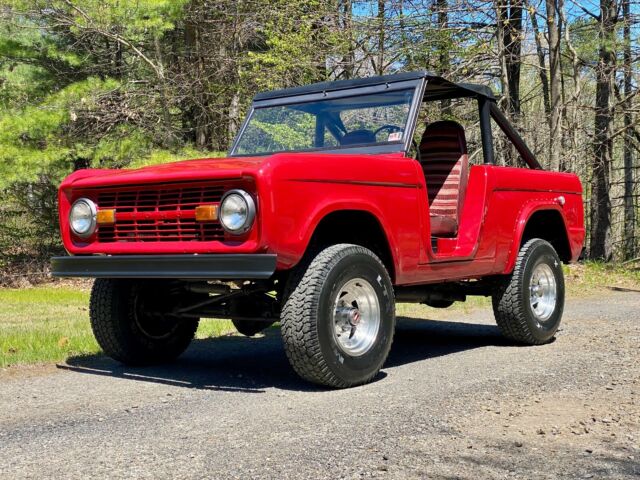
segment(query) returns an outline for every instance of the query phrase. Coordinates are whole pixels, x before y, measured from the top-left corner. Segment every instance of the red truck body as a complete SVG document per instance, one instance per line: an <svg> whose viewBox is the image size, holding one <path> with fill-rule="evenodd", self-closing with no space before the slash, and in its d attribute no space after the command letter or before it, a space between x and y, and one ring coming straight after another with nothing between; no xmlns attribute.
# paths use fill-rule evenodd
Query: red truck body
<svg viewBox="0 0 640 480"><path fill-rule="evenodd" d="M562 252L565 261L575 261L580 254L584 238L584 228L581 184L577 176L572 174L486 165L471 166L458 239L439 239L438 253L434 253L431 240L425 178L418 162L401 154L349 155L299 153L281 153L266 157L192 160L133 170L81 170L68 177L61 186L59 198L61 229L65 249L73 255L105 254L276 253L278 269L290 269L300 261L317 226L332 213L343 211L365 212L375 218L386 236L393 261L394 283L400 285L438 282L506 273L512 269L525 226L535 212L553 212L559 215L566 230L567 249ZM106 191L128 192L132 195L143 195L146 190L171 190L179 188L220 187L220 191L241 187L255 194L258 201L256 228L241 237L225 234L222 230L212 241L184 241L177 236L174 241L153 237L154 230L147 230L145 241L119 241L101 242L97 234L88 239L74 238L68 227L68 215L71 204L80 197L95 199ZM193 207L182 210L143 211L122 215L124 220L161 222L178 218L187 219L194 216Z"/></svg>

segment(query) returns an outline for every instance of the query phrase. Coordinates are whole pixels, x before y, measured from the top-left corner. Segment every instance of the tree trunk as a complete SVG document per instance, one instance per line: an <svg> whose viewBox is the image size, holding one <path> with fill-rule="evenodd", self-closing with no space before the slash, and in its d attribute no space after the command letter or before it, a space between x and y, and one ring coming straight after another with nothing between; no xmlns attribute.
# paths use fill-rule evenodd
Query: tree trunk
<svg viewBox="0 0 640 480"><path fill-rule="evenodd" d="M163 127L161 137L160 135L161 145L166 148L174 148L177 143L177 139L175 135L171 124L170 103L170 90L164 72L164 64L161 41L159 36L157 34L154 38L154 46L157 68L160 73L158 76Z"/></svg>
<svg viewBox="0 0 640 480"><path fill-rule="evenodd" d="M407 65L407 69L411 70L415 69L414 60L413 50L414 46L407 36L408 31L405 20L405 9L404 0L399 0L398 5L399 23L401 43L401 49L402 53L405 58L405 64Z"/></svg>
<svg viewBox="0 0 640 480"><path fill-rule="evenodd" d="M344 78L349 79L354 77L355 71L355 50L353 34L353 26L352 18L353 14L352 9L352 0L342 0L342 13L343 17L342 28L347 43L346 48L346 53L342 61L343 64L342 69L342 74Z"/></svg>
<svg viewBox="0 0 640 480"><path fill-rule="evenodd" d="M450 62L450 44L448 10L448 0L436 0L437 16L438 27L440 30L438 38L438 75L445 77L448 76L451 67ZM450 99L441 100L441 115L449 118L452 114L451 103Z"/></svg>
<svg viewBox="0 0 640 480"><path fill-rule="evenodd" d="M579 103L582 88L580 83L581 67L581 61L577 51L573 45L570 30L570 25L567 20L566 11L564 0L559 0L559 12L563 26L564 43L570 55L572 68L571 70L572 90L570 101L565 101L565 117L566 121L565 126L570 144L569 152L570 156L568 160L569 168L574 169L584 164L579 161L581 145L580 132L582 122L580 116L581 107ZM570 117L568 114L567 109L570 109Z"/></svg>
<svg viewBox="0 0 640 480"><path fill-rule="evenodd" d="M506 43L507 41L506 26L508 22L507 5L505 0L495 0L494 5L496 16L496 34L498 53L500 68L500 77L502 93L502 101L505 110L508 110L508 103L510 96L509 87L510 83L508 80L506 58Z"/></svg>
<svg viewBox="0 0 640 480"><path fill-rule="evenodd" d="M230 83L230 90L233 91L227 110L228 120L226 145L224 151L230 147L236 136L240 127L241 119L241 107L240 102L242 70L241 64L237 59L242 53L242 46L240 38L240 34L242 27L237 23L240 16L242 1L236 1L234 15L233 28L230 33L231 35L231 56L235 65L229 70L232 72L229 79ZM232 89L235 84L234 92Z"/></svg>
<svg viewBox="0 0 640 480"><path fill-rule="evenodd" d="M617 0L600 0L599 40L599 58L596 70L596 96L594 142L594 154L592 166L592 182L590 240L590 258L610 261L612 257L611 240L611 203L609 191L610 183L609 179L612 159L612 129L614 117L614 110L611 105L611 94L616 60L614 51L617 4Z"/></svg>
<svg viewBox="0 0 640 480"><path fill-rule="evenodd" d="M522 0L496 0L494 5L496 12L496 31L500 55L501 81L503 91L504 105L507 115L517 126L520 122L521 109L520 100L520 90L522 15L523 4ZM500 147L505 165L516 166L518 156L512 144L505 138L501 137Z"/></svg>
<svg viewBox="0 0 640 480"><path fill-rule="evenodd" d="M509 89L508 108L513 121L518 123L521 112L520 97L521 52L522 38L522 15L523 5L522 0L512 0L509 5L508 22L506 29L505 42L505 62L507 78Z"/></svg>
<svg viewBox="0 0 640 480"><path fill-rule="evenodd" d="M203 88L204 66L201 53L200 36L199 25L189 19L185 24L184 29L184 40L186 52L185 59L186 57L185 67L187 71L183 73L191 80L187 86L191 92L186 96L185 101L188 107L183 110L185 119L183 123L189 126L192 133L192 138L197 148L202 149L206 148L209 143L209 132L208 117L206 111L206 98Z"/></svg>
<svg viewBox="0 0 640 480"><path fill-rule="evenodd" d="M631 130L633 125L632 109L633 79L631 41L631 17L630 0L623 0L623 13L624 27L623 31L624 47L623 59L624 65L624 100L623 104L624 114L624 128L625 126L623 152L624 174L624 260L635 258L636 252L635 232L636 218L634 199L633 151L632 134Z"/></svg>
<svg viewBox="0 0 640 480"><path fill-rule="evenodd" d="M233 95L229 107L229 117L228 132L229 144L230 146L237 134L240 126L240 92L236 91Z"/></svg>
<svg viewBox="0 0 640 480"><path fill-rule="evenodd" d="M384 72L384 64L385 42L385 0L378 0L377 19L378 17L378 53L377 58L376 73L381 76Z"/></svg>
<svg viewBox="0 0 640 480"><path fill-rule="evenodd" d="M561 31L560 18L558 14L557 4L557 0L546 0L546 6L549 52L550 103L550 118L549 122L550 130L549 152L550 164L551 169L556 170L560 170L560 160L562 155L561 148L561 79L560 62L561 58L560 45Z"/></svg>
<svg viewBox="0 0 640 480"><path fill-rule="evenodd" d="M549 83L544 50L542 44L542 35L539 28L537 18L537 13L533 7L529 5L529 15L532 26L536 47L537 58L538 58L540 80L542 85L544 109L549 122L551 112L550 103Z"/></svg>

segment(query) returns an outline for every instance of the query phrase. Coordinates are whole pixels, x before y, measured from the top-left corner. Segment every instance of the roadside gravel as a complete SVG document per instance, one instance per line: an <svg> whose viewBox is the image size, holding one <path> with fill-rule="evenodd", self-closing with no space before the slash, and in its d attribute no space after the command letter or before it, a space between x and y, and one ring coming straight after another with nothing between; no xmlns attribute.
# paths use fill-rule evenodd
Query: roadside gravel
<svg viewBox="0 0 640 480"><path fill-rule="evenodd" d="M318 389L299 380L288 366L277 330L257 339L234 337L197 341L175 365L158 368L136 369L123 367L103 357L71 358L64 368L0 372L0 478L136 478L419 479L521 478L526 479L589 478L640 479L640 294L608 292L595 297L569 300L557 341L541 347L517 347L501 339L488 308L468 314L424 309L428 321L401 319L389 361L375 383L354 389L333 391Z"/></svg>

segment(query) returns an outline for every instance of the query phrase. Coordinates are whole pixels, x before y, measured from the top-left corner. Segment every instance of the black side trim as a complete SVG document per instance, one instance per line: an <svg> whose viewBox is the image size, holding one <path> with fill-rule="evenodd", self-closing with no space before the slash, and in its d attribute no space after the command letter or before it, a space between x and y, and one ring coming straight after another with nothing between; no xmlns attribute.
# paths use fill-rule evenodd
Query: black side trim
<svg viewBox="0 0 640 480"><path fill-rule="evenodd" d="M186 279L268 279L275 272L277 256L272 254L208 254L206 255L126 255L104 256L77 256L57 257L51 258L51 269L53 277L131 278L163 278Z"/></svg>

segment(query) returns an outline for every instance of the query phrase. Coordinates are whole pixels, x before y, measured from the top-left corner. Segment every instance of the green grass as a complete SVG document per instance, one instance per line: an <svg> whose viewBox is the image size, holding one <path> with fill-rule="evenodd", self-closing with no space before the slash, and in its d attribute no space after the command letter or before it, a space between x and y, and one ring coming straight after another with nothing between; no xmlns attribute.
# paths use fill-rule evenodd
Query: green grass
<svg viewBox="0 0 640 480"><path fill-rule="evenodd" d="M89 292L78 288L55 285L51 286L22 289L0 289L0 368L18 364L28 364L63 361L71 356L93 354L101 352L91 332L88 316ZM201 321L196 338L205 338L222 335L234 331L231 322L208 319Z"/></svg>
<svg viewBox="0 0 640 480"><path fill-rule="evenodd" d="M88 316L89 292L86 287L74 287L67 285L54 284L47 286L23 289L0 289L0 368L18 364L28 364L63 361L70 356L93 354L100 352L91 332ZM640 288L640 271L601 263L590 262L564 268L569 297L592 294L606 286ZM455 304L450 310L439 310L421 305L399 304L397 308L397 316L437 318L449 311L465 313L478 308L490 308L490 299L483 297L469 297L467 302ZM207 319L200 322L197 338L214 337L234 332L231 322Z"/></svg>
<svg viewBox="0 0 640 480"><path fill-rule="evenodd" d="M567 287L570 294L578 295L581 293L590 293L603 287L621 287L633 289L640 289L640 271L638 264L626 266L615 264L609 264L601 262L587 261L587 262L566 266L564 268Z"/></svg>

